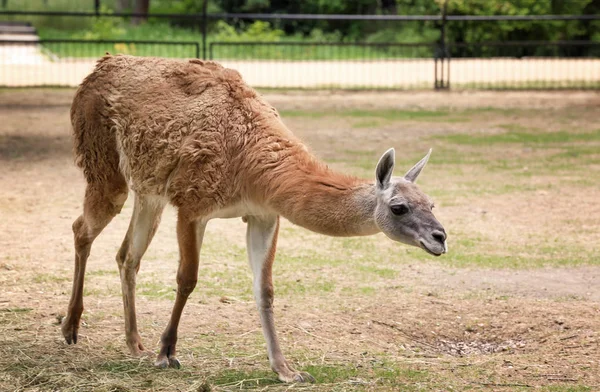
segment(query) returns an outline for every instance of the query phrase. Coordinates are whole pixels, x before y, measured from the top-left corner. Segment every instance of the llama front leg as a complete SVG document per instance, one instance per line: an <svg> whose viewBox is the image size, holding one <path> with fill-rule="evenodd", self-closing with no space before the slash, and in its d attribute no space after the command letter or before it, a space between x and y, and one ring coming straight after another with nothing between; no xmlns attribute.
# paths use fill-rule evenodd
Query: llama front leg
<svg viewBox="0 0 600 392"><path fill-rule="evenodd" d="M186 213L180 209L178 216L177 228L177 232L180 251L180 262L177 274L177 285L178 285L175 302L169 323L166 328L161 337L161 349L159 354L155 363L156 366L162 368L170 367L179 368L180 363L176 356L177 331L182 312L189 296L193 291L196 285L198 273L199 254L206 226L206 222L201 221L188 221L186 217Z"/></svg>
<svg viewBox="0 0 600 392"><path fill-rule="evenodd" d="M272 370L278 374L278 378L284 382L314 382L314 378L309 373L296 371L287 361L281 351L274 324L273 309L273 303L274 293L272 281L272 267L275 255L279 224L279 217L258 217L250 216L246 219L248 223L247 234L247 246L250 264L253 274L253 290L259 313L264 336L266 340L269 359Z"/></svg>

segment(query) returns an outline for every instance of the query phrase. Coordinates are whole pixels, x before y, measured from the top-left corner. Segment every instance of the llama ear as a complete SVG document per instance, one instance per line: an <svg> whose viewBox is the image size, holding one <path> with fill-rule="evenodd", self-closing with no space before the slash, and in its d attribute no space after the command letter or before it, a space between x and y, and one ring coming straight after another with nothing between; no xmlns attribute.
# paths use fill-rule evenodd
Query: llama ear
<svg viewBox="0 0 600 392"><path fill-rule="evenodd" d="M430 149L426 156L423 158L405 174L404 178L410 182L414 183L424 167L427 163L432 151L432 149Z"/></svg>
<svg viewBox="0 0 600 392"><path fill-rule="evenodd" d="M395 152L394 148L391 148L383 154L378 163L376 169L376 174L377 184L380 189L385 189L388 185L392 176L395 160Z"/></svg>

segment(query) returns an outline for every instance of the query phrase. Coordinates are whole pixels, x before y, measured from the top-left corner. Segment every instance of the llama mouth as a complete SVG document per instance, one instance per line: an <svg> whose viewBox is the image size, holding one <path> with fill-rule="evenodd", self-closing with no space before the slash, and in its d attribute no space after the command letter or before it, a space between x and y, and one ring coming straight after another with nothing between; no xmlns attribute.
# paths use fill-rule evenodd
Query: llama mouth
<svg viewBox="0 0 600 392"><path fill-rule="evenodd" d="M422 240L420 242L421 248L425 250L428 253L432 255L437 257L443 255L441 254L445 253L445 250L439 253L437 253L428 248Z"/></svg>

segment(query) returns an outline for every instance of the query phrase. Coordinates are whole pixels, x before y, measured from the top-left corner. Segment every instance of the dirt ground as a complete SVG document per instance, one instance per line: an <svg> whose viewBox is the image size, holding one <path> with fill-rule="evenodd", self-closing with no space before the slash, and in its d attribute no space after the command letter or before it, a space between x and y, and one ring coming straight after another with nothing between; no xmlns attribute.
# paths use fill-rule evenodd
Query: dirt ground
<svg viewBox="0 0 600 392"><path fill-rule="evenodd" d="M73 257L71 223L80 213L85 182L72 162L68 112L74 90L4 90L0 96L0 390L77 390L82 391L291 389L324 390L507 390L600 391L600 197L599 122L600 94L588 92L530 93L264 92L267 99L280 110L287 125L334 168L369 177L381 152L393 145L399 156L398 176L433 144L435 153L419 184L436 202L435 212L450 232L450 255L435 260L416 249L392 243L382 235L350 240L325 238L283 222L275 270L276 318L284 351L295 367L312 372L318 384L290 387L278 383L270 371L254 303L244 249L245 224L239 220L211 221L203 252L199 283L186 308L180 328L178 350L184 369L155 371L149 360L129 358L125 347L119 279L114 257L129 223L133 197L94 244L88 266L83 323L79 345L69 346L63 341L57 320L64 314L70 293ZM177 262L174 210L167 208L160 228L142 263L138 287L139 326L146 346L156 351L173 303ZM538 137L531 145L474 145L478 137L527 137L532 128L543 135L568 129L580 135L542 145ZM442 111L445 117L411 118L410 111ZM474 137L459 143L464 134Z"/></svg>

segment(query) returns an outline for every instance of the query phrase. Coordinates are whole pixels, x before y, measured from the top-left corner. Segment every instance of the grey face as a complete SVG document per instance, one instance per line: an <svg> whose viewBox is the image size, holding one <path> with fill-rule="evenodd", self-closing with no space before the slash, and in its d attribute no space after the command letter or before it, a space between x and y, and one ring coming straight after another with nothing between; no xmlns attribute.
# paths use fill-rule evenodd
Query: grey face
<svg viewBox="0 0 600 392"><path fill-rule="evenodd" d="M421 171L428 161L431 151L402 177L392 177L395 159L394 149L390 149L381 158L376 168L377 190L377 205L375 213L376 224L389 238L406 244L419 247L431 254L437 256L447 252L446 237L445 230L432 213L433 203L418 187L415 182Z"/></svg>

